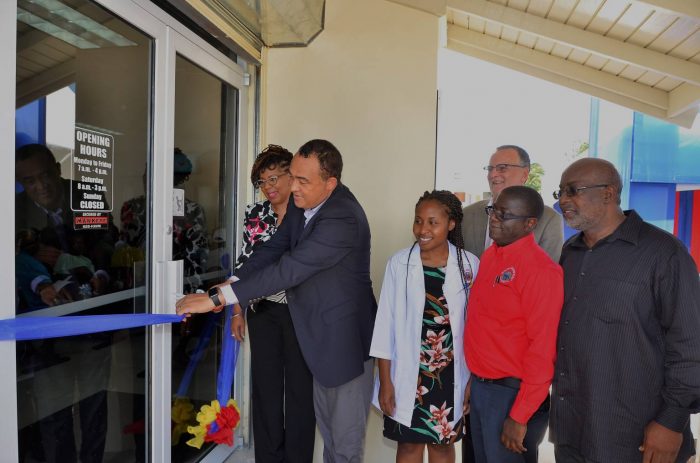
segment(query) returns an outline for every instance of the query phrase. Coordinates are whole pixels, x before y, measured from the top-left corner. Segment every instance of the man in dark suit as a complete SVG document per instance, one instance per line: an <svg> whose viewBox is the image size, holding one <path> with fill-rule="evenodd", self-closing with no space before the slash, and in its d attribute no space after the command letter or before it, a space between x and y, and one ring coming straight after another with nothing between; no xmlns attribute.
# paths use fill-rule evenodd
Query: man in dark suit
<svg viewBox="0 0 700 463"><path fill-rule="evenodd" d="M69 253L73 262L94 267L94 273L86 267L72 269L70 280L91 287L91 294L80 293L81 298L105 293L109 280L108 270L113 246L112 237L115 230L110 213L107 229L74 230L74 214L70 206L71 181L61 177L60 165L50 149L40 144L27 144L16 150L15 169L16 179L24 189L15 198L15 227L19 249L15 261L15 271L22 295L18 311L37 309L70 301L76 293L65 290L74 282L56 292L53 279L61 278L62 261ZM25 392L34 401L39 417L40 445L48 462L85 461L103 461L108 421L107 391L112 350L95 348L111 339L110 334L96 334L40 341L32 341L21 347L35 353L36 360L31 367L24 366L32 379ZM76 448L74 432L75 410L73 405L77 405L80 425L80 448ZM57 358L66 363L59 367L55 365Z"/></svg>
<svg viewBox="0 0 700 463"><path fill-rule="evenodd" d="M294 157L289 170L293 180L292 195L283 223L273 237L259 249L236 273L237 281L216 286L205 295L190 295L177 302L177 313L198 313L221 309L225 304L238 303L245 306L262 297L285 289L294 326L303 355L314 378L314 403L317 422L324 441L324 462L362 462L366 423L372 391L373 364L368 355L376 308L370 277L370 230L364 211L348 188L341 183L342 156L329 141L313 140L303 145ZM241 307L236 305L233 317L242 316ZM236 338L241 339L243 334L234 332Z"/></svg>
<svg viewBox="0 0 700 463"><path fill-rule="evenodd" d="M117 232L109 213L107 230L75 230L73 222L75 214L70 208L71 181L61 177L60 165L49 148L40 144L28 144L19 148L16 153L16 180L24 189L15 197L15 228L20 246L20 251L16 266L22 297L22 311L53 305L59 300L71 299L71 295L64 290L57 294L52 285L52 277L58 278L56 265L62 254L82 255L81 260L94 266L95 272L75 272L73 278L83 284L89 280L93 295L103 294L107 289L111 256L113 252L113 235ZM32 241L31 254L20 245L24 242L19 238L32 234L39 238Z"/></svg>
<svg viewBox="0 0 700 463"><path fill-rule="evenodd" d="M487 178L492 196L491 200L480 201L463 208L464 216L462 224L466 250L479 257L491 243L488 231L488 218L483 208L494 203L502 189L512 186L524 185L528 177L530 169L530 159L528 154L523 148L513 145L504 145L497 148L495 153L490 158L489 165L484 168L487 172ZM563 243L563 221L561 215L549 207L545 206L544 212L534 231L535 240L555 262L558 262Z"/></svg>

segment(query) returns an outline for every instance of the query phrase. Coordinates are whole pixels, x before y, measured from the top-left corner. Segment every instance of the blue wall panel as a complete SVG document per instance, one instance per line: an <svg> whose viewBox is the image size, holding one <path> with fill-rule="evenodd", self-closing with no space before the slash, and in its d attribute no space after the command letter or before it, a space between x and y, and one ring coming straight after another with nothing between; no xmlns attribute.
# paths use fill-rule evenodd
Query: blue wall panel
<svg viewBox="0 0 700 463"><path fill-rule="evenodd" d="M644 220L657 226L672 234L674 230L675 203L676 185L669 183L660 183L630 182L629 204L631 209L635 209Z"/></svg>
<svg viewBox="0 0 700 463"><path fill-rule="evenodd" d="M642 182L695 183L700 183L700 137L681 132L678 126L635 112L634 119L633 152L631 181Z"/></svg>

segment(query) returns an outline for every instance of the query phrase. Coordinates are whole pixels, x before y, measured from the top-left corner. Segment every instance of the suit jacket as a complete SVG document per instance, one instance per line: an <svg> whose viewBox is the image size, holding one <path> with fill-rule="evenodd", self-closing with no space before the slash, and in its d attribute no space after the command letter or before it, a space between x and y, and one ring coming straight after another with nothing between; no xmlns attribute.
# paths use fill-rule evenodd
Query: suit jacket
<svg viewBox="0 0 700 463"><path fill-rule="evenodd" d="M368 359L376 308L370 277L370 230L364 211L348 188L340 183L305 227L303 211L290 200L283 223L271 239L258 248L235 274L240 280L230 285L242 305L247 305L258 298L286 290L288 304L301 351L315 379L324 387L336 387L353 379L364 372L364 362Z"/></svg>
<svg viewBox="0 0 700 463"><path fill-rule="evenodd" d="M470 205L463 209L464 216L462 223L462 228L465 245L465 249L480 258L485 249L484 248L488 218L484 210L490 201L484 200ZM563 244L563 217L550 207L545 206L543 214L534 231L534 237L539 246L556 262L558 263Z"/></svg>

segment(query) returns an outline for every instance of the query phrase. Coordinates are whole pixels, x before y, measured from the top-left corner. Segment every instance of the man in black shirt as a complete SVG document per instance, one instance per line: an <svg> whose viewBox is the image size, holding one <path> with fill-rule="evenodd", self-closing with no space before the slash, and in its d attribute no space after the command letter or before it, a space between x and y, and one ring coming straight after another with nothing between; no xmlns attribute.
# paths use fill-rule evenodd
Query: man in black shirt
<svg viewBox="0 0 700 463"><path fill-rule="evenodd" d="M581 232L565 243L561 259L564 270L565 300L559 328L550 420L550 438L554 444L557 462L673 463L686 461L694 452L689 416L700 411L700 287L697 268L683 244L671 235L643 221L634 210L622 212L620 205L621 179L613 165L604 160L589 158L572 163L563 173L557 197L567 224Z"/></svg>

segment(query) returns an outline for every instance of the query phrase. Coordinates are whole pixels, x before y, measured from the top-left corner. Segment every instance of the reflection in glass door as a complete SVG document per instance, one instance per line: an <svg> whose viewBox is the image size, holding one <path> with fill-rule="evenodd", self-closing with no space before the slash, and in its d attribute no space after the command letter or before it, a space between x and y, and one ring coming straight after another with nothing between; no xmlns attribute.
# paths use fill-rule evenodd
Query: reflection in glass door
<svg viewBox="0 0 700 463"><path fill-rule="evenodd" d="M17 317L112 314L148 312L149 264L148 185L146 172L150 163L150 123L153 39L93 2L85 0L17 0L17 47L15 196L15 297ZM17 343L17 386L19 462L138 462L146 460L146 393L147 389L146 330L142 328Z"/></svg>
<svg viewBox="0 0 700 463"><path fill-rule="evenodd" d="M234 208L231 194L234 177L232 173L235 152L236 132L235 108L238 97L237 89L178 54L175 69L174 171L173 246L173 260L183 260L184 276L183 287L185 293L204 290L226 278L231 268L233 244L231 240ZM217 397L217 371L223 333L223 316L214 313L193 317L179 327L173 327L172 344L172 392L175 400L184 400L194 405L194 412ZM214 444L205 444L200 451L184 444L191 436L179 433L186 428L184 422L176 423L173 432L172 462L197 461L212 448ZM192 424L194 414L187 420Z"/></svg>

